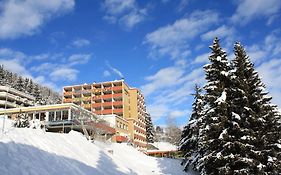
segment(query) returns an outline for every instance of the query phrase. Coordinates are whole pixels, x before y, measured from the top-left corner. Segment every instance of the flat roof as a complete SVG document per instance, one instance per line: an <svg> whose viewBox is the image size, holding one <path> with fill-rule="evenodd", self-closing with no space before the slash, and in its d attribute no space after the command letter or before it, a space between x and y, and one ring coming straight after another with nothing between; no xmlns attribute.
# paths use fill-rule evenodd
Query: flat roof
<svg viewBox="0 0 281 175"><path fill-rule="evenodd" d="M89 111L75 104L71 103L64 103L62 104L47 105L37 106L26 107L14 108L4 109L0 109L0 115L7 114L15 113L32 112L50 110L67 109L72 107L74 108L81 109L94 115L96 115Z"/></svg>

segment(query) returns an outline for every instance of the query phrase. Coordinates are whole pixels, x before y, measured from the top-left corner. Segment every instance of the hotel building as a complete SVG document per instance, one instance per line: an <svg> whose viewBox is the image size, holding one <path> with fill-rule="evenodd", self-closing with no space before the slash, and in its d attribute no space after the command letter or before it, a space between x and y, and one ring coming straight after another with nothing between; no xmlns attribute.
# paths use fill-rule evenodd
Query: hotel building
<svg viewBox="0 0 281 175"><path fill-rule="evenodd" d="M34 105L35 98L34 97L23 92L17 90L13 88L5 86L0 86L0 108L6 109L11 108L23 107L32 106Z"/></svg>
<svg viewBox="0 0 281 175"><path fill-rule="evenodd" d="M140 91L138 89L129 87L124 80L104 82L90 84L67 86L63 88L63 103L73 103L79 105L88 110L98 115L102 115L103 117L115 115L119 117L116 120L116 125L123 129L118 129L117 136L125 136L127 135L133 143L137 146L141 148L146 148L146 131L145 122L146 110L144 98Z"/></svg>

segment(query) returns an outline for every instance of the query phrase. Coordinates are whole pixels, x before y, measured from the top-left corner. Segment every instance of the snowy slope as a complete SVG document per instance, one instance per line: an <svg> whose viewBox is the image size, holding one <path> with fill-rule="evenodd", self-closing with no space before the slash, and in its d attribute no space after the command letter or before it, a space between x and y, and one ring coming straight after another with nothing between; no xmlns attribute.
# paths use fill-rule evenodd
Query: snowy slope
<svg viewBox="0 0 281 175"><path fill-rule="evenodd" d="M168 142L153 142L155 143L151 143L161 151L168 151L177 150L177 146L172 144Z"/></svg>
<svg viewBox="0 0 281 175"><path fill-rule="evenodd" d="M70 132L69 134L47 133L41 130L37 130L24 128L9 128L3 135L2 130L2 123L0 119L0 127L1 131L0 136L0 174L11 175L31 174L32 175L62 174L73 175L93 174L97 175L101 174L110 175L123 175L127 174L138 175L169 174L181 175L186 173L182 172L182 168L179 161L174 159L156 158L148 156L125 144L119 144L113 143L109 144L98 142L92 143L88 141L79 132ZM109 150L114 150L111 154Z"/></svg>

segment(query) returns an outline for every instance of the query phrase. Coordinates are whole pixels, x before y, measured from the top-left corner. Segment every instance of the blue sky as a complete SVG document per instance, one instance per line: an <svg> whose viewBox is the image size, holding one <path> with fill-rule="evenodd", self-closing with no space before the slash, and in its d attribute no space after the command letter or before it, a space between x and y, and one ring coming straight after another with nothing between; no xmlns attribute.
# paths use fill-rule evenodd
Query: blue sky
<svg viewBox="0 0 281 175"><path fill-rule="evenodd" d="M191 95L195 83L204 84L204 73L201 67L208 62L209 46L216 35L221 39L221 44L228 54L229 59L233 58L233 44L239 40L245 47L273 98L274 103L281 105L281 4L281 0L239 0L235 1L187 0L87 0L80 1L70 0L50 0L46 1L26 0L2 0L0 4L0 64L4 64L6 68L26 77L32 77L38 82L61 92L62 86L119 79L123 77L130 86L140 88L145 96L148 110L151 114L155 125L166 125L167 118L172 118L181 126L187 122L193 100Z"/></svg>

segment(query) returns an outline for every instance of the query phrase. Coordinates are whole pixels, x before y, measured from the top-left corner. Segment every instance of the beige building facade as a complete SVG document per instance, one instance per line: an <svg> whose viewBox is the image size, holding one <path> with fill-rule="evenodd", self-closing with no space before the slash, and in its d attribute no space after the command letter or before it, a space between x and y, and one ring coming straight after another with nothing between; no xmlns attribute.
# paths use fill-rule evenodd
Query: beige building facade
<svg viewBox="0 0 281 175"><path fill-rule="evenodd" d="M89 84L77 85L71 86L67 86L63 88L63 103L73 103L79 105L88 110L98 115L104 116L109 115L116 115L116 130L119 130L120 134L126 135L127 134L131 141L135 145L141 148L146 148L146 144L145 119L146 112L145 103L144 97L138 89L129 87L124 80L118 80L114 81L104 82Z"/></svg>

